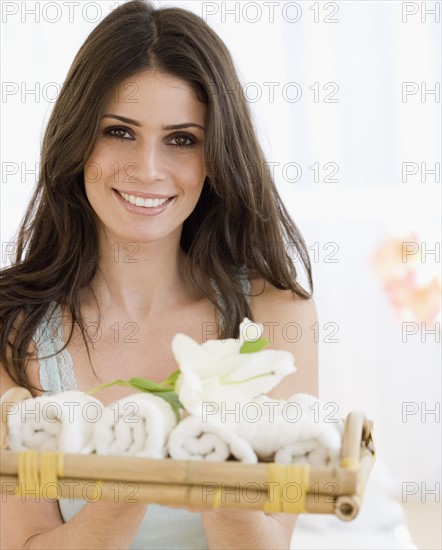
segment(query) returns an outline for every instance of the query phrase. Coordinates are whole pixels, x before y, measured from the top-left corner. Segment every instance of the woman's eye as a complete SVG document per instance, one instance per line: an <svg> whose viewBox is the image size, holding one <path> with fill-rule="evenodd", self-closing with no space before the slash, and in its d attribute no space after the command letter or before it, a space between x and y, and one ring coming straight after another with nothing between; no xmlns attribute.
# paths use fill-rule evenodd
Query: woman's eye
<svg viewBox="0 0 442 550"><path fill-rule="evenodd" d="M121 127L110 127L103 130L103 135L110 138L114 139L118 139L122 141L135 140L131 133L127 128ZM174 147L178 147L182 149L190 147L196 144L196 140L193 136L186 134L181 134L172 137L168 143Z"/></svg>
<svg viewBox="0 0 442 550"><path fill-rule="evenodd" d="M195 139L188 135L180 135L173 137L171 141L176 143L172 143L173 146L182 148L189 147L195 144L196 143Z"/></svg>
<svg viewBox="0 0 442 550"><path fill-rule="evenodd" d="M127 129L120 127L112 127L110 128L106 128L103 132L104 135L111 138L119 139L123 141L128 140L128 139L133 140L133 138Z"/></svg>

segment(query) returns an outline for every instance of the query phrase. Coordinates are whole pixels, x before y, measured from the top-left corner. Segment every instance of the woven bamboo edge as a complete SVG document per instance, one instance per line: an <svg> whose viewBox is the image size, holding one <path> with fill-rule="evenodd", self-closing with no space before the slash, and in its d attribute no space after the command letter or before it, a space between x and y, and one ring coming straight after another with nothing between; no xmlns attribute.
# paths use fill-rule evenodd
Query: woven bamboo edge
<svg viewBox="0 0 442 550"><path fill-rule="evenodd" d="M262 510L271 497L273 489L269 483L269 466L274 463L243 464L235 461L219 462L192 461L97 455L63 454L63 475L57 478L56 490L45 496L40 489L37 494L42 498L59 498L132 502L152 503L209 509L213 508ZM348 414L345 423L340 463L339 467L309 468L309 480L304 497L304 513L333 514L345 521L356 518L361 505L366 484L375 460L375 449L372 435L373 425L362 412L354 411ZM7 406L32 396L23 388L13 388L5 393L1 401L0 444L0 493L14 494L19 487L18 470L18 461L20 453L7 450ZM287 499L295 499L297 487L294 481L287 493Z"/></svg>

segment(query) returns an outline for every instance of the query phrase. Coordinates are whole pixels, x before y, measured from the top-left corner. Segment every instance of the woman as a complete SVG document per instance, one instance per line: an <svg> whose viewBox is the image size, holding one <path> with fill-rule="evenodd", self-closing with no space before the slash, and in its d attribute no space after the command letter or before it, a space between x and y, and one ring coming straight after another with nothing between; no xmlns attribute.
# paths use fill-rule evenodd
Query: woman
<svg viewBox="0 0 442 550"><path fill-rule="evenodd" d="M52 113L43 142L39 183L19 233L16 262L0 275L2 393L15 384L29 388L34 396L77 388L81 391L113 379L144 376L161 382L176 368L170 348L173 335L182 331L198 341L238 335L239 323L245 316L262 323L273 348L290 350L295 356L298 370L270 394L282 398L299 391L317 394L317 351L312 326L317 320L311 293L301 287L295 267L286 252L286 245L295 246L312 288L310 265L305 244L280 199L253 130L245 97L231 94L238 80L230 55L219 37L198 16L178 8L156 9L140 0L121 5L95 28L77 54ZM2 500L2 540L5 548L288 548L295 520L294 516L259 512L189 511L153 505L99 502L82 504L81 509L51 502L11 497ZM112 387L96 395L105 405L132 392L129 388Z"/></svg>

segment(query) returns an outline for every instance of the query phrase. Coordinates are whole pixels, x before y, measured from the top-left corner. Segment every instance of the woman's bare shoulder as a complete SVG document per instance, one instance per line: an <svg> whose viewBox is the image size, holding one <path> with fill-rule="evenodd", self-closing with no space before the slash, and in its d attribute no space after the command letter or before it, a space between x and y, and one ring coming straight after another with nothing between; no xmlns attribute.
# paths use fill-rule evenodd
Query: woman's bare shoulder
<svg viewBox="0 0 442 550"><path fill-rule="evenodd" d="M262 336L270 341L269 348L290 351L295 358L296 372L286 377L269 395L278 398L287 398L295 393L302 392L318 395L318 371L317 312L315 303L312 298L305 298L293 294L291 290L282 290L275 287L260 277L249 278L251 286L251 308L254 321L262 324L264 329Z"/></svg>
<svg viewBox="0 0 442 550"><path fill-rule="evenodd" d="M260 276L255 274L249 275L251 302L252 311L259 317L277 318L300 322L304 324L313 323L317 321L317 316L316 305L313 298L305 298L295 294L290 290L284 290L277 288Z"/></svg>

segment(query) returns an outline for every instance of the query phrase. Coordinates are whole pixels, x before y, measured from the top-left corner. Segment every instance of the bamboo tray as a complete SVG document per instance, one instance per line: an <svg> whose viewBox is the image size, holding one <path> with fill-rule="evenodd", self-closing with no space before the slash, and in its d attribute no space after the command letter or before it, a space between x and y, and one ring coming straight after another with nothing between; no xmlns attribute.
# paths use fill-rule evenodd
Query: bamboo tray
<svg viewBox="0 0 442 550"><path fill-rule="evenodd" d="M347 521L355 518L359 512L366 484L375 460L375 450L372 434L372 422L361 412L350 412L346 418L339 466L319 468L301 465L283 465L266 462L250 465L234 461L222 462L208 462L130 457L56 453L31 451L15 452L7 450L7 403L17 402L31 396L24 388L14 388L13 400L5 393L1 402L0 465L0 492L50 500L62 498L83 499L94 502L98 500L132 503L152 503L204 509L248 509L268 512L334 514L342 520Z"/></svg>

